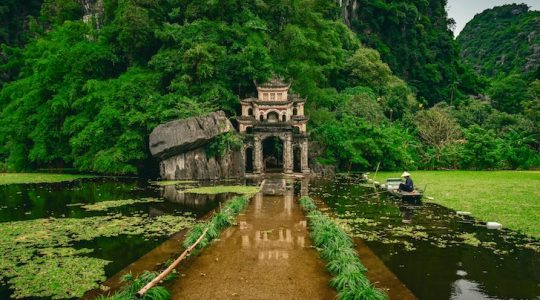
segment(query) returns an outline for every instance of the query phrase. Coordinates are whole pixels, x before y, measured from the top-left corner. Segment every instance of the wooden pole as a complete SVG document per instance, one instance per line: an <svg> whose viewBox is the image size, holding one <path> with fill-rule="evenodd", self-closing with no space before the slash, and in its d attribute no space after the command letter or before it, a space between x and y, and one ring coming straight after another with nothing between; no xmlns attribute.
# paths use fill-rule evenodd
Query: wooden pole
<svg viewBox="0 0 540 300"><path fill-rule="evenodd" d="M378 162L375 174L373 178L373 181L375 181L380 165L380 162Z"/></svg>
<svg viewBox="0 0 540 300"><path fill-rule="evenodd" d="M150 289L156 285L166 277L171 271L177 267L180 262L186 258L201 241L202 241L208 230L208 226L203 232L196 242L183 252L171 265L155 278L145 286L136 293L137 297L141 298Z"/></svg>

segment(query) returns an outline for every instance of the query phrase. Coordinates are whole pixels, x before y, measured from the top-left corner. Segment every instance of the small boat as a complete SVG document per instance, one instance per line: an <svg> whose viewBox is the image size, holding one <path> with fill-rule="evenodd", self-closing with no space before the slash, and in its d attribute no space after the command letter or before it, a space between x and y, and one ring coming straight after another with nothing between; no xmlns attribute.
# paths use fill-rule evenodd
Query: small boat
<svg viewBox="0 0 540 300"><path fill-rule="evenodd" d="M423 196L423 194L416 190L409 192L404 191L397 189L393 189L395 190L388 190L389 193L393 196L405 201L419 201Z"/></svg>
<svg viewBox="0 0 540 300"><path fill-rule="evenodd" d="M400 183L402 183L402 180L399 178L390 178L386 179L385 183L381 185L381 188L384 190L394 190L399 188Z"/></svg>
<svg viewBox="0 0 540 300"><path fill-rule="evenodd" d="M399 190L399 184L402 183L401 179L399 178L390 178L386 180L385 184L382 185L383 189L387 190L391 195L405 201L419 201L423 196L424 195L417 190L410 192Z"/></svg>

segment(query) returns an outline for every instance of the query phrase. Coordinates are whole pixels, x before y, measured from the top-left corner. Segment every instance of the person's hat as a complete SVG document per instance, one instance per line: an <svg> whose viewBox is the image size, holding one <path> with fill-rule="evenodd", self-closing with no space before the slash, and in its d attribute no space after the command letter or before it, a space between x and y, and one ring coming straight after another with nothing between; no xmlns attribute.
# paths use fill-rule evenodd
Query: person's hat
<svg viewBox="0 0 540 300"><path fill-rule="evenodd" d="M401 177L409 177L411 174L405 171L405 172L402 173Z"/></svg>

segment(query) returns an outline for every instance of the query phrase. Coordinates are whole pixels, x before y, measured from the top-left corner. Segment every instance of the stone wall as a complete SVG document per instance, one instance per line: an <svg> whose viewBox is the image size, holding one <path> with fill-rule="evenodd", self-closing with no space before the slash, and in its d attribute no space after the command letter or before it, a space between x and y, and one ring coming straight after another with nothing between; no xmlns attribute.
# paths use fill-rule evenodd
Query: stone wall
<svg viewBox="0 0 540 300"><path fill-rule="evenodd" d="M182 179L195 179L200 180L211 179L238 178L244 176L245 169L242 156L240 151L233 151L220 158L206 156L206 148L202 147L190 151L172 156L160 162L160 173L162 178L167 180Z"/></svg>
<svg viewBox="0 0 540 300"><path fill-rule="evenodd" d="M150 135L149 142L150 150L153 156L160 160L160 173L162 178L167 180L182 179L197 179L201 180L210 179L235 178L244 176L245 169L243 156L241 151L233 151L221 157L207 156L206 148L216 136L231 131L235 130L223 111L219 111L205 116L173 121L156 127Z"/></svg>

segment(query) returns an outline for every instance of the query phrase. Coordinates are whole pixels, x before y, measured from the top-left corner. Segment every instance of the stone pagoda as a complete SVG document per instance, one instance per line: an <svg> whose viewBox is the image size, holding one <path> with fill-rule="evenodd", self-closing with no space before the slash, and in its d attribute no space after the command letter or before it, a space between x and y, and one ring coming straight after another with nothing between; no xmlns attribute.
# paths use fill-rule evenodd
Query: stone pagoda
<svg viewBox="0 0 540 300"><path fill-rule="evenodd" d="M245 143L242 154L245 159L246 173L262 174L269 172L298 173L309 173L308 158L308 137L306 129L308 118L304 116L304 108L305 100L298 95L289 92L291 84L278 77L274 77L265 83L255 83L258 93L258 98L249 98L241 100L242 114L238 119L239 131L245 138Z"/></svg>

